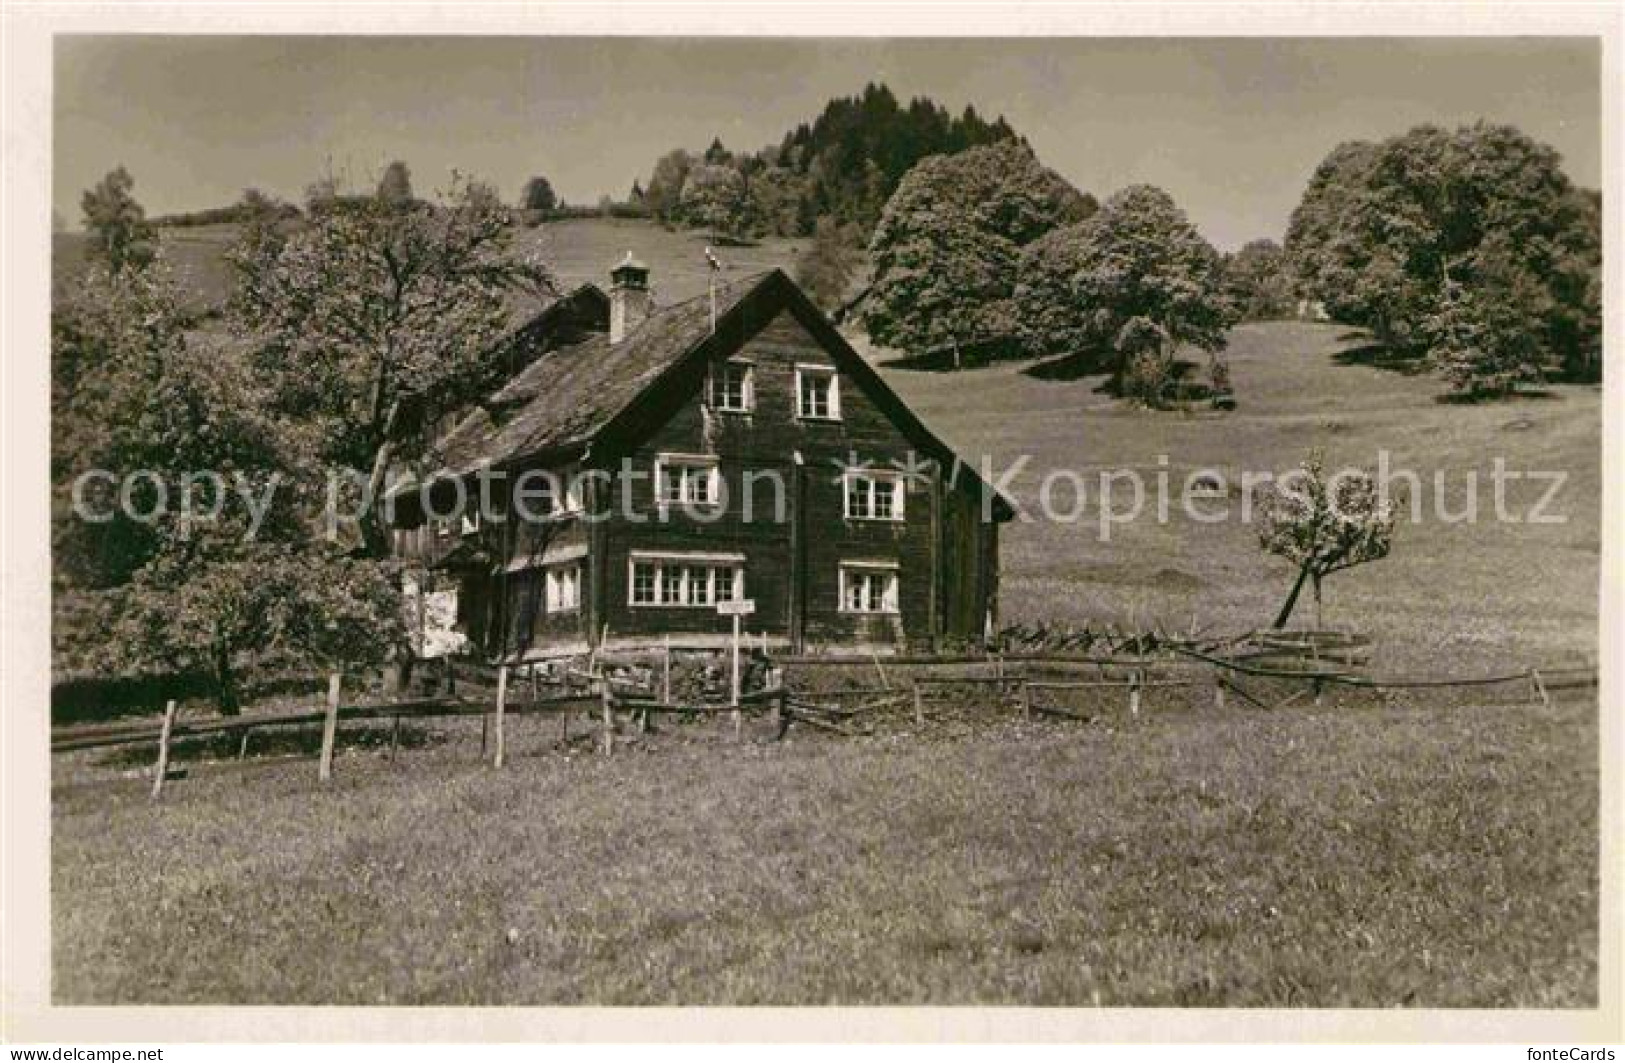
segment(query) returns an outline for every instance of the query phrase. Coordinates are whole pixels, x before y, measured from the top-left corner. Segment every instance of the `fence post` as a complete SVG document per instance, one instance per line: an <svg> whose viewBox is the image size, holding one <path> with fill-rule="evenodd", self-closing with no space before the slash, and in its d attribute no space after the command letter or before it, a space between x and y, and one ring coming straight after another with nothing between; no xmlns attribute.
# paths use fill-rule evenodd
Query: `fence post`
<svg viewBox="0 0 1625 1063"><path fill-rule="evenodd" d="M392 763L396 758L398 748L399 740L401 718L399 713L395 713L392 719L391 739L389 759Z"/></svg>
<svg viewBox="0 0 1625 1063"><path fill-rule="evenodd" d="M1019 685L1023 714L1023 719L1031 719L1033 712L1031 691L1029 682L1025 679L1021 679Z"/></svg>
<svg viewBox="0 0 1625 1063"><path fill-rule="evenodd" d="M925 721L923 709L923 698L921 686L919 680L915 679L912 684L913 688L914 716L916 725L923 726Z"/></svg>
<svg viewBox="0 0 1625 1063"><path fill-rule="evenodd" d="M252 729L248 727L244 727L240 736L239 748L237 758L239 760L245 759L248 750L250 737Z"/></svg>
<svg viewBox="0 0 1625 1063"><path fill-rule="evenodd" d="M494 766L499 769L503 767L505 756L505 713L509 668L505 663L499 667L495 708L495 743Z"/></svg>
<svg viewBox="0 0 1625 1063"><path fill-rule="evenodd" d="M664 636L663 651L663 663L661 699L664 704L671 704L671 697L672 655L670 634Z"/></svg>
<svg viewBox="0 0 1625 1063"><path fill-rule="evenodd" d="M319 770L319 782L326 783L331 780L341 686L341 673L336 671L329 674L326 710Z"/></svg>
<svg viewBox="0 0 1625 1063"><path fill-rule="evenodd" d="M1138 669L1131 671L1130 682L1130 698L1129 703L1131 718L1137 718L1140 711L1142 672Z"/></svg>
<svg viewBox="0 0 1625 1063"><path fill-rule="evenodd" d="M1214 668L1214 708L1222 710L1225 705L1225 676L1223 670L1219 668Z"/></svg>
<svg viewBox="0 0 1625 1063"><path fill-rule="evenodd" d="M160 797L168 767L170 737L178 703L173 699L167 701L160 733L158 755L155 777L151 796L154 800Z"/></svg>
<svg viewBox="0 0 1625 1063"><path fill-rule="evenodd" d="M1551 708L1551 700L1538 670L1532 667L1529 673L1534 690L1545 708Z"/></svg>
<svg viewBox="0 0 1625 1063"><path fill-rule="evenodd" d="M603 734L602 741L602 754L607 757L611 756L613 751L613 720L612 697L607 678L600 678Z"/></svg>

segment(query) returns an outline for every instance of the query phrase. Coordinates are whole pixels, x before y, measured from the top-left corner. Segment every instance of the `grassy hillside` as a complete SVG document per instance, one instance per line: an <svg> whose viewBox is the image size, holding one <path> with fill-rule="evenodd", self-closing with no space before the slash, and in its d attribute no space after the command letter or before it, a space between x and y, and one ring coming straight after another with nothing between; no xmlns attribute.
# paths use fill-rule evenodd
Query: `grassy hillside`
<svg viewBox="0 0 1625 1063"><path fill-rule="evenodd" d="M1161 621L1169 625L1244 629L1269 623L1291 584L1292 570L1258 549L1255 526L1240 523L1240 497L1231 497L1231 521L1199 525L1182 514L1178 495L1188 472L1211 466L1234 485L1244 470L1285 472L1314 447L1324 448L1331 468L1349 463L1374 469L1384 448L1394 469L1414 469L1422 478L1422 523L1401 522L1390 559L1331 576L1326 585L1326 624L1365 630L1378 637L1378 668L1467 671L1595 654L1600 541L1601 391L1594 387L1552 387L1542 396L1471 406L1440 403L1440 382L1348 361L1358 342L1337 325L1281 322L1243 325L1234 331L1228 356L1241 407L1234 412L1193 415L1132 410L1098 392L1102 377L1045 381L1012 364L951 374L884 369L885 352L869 352L892 385L972 463L987 453L1001 471L1023 454L1032 460L1012 486L1023 504L1037 507L1039 486L1048 471L1064 467L1084 474L1089 493L1079 523L1008 524L1003 539L1003 615L1008 621ZM1497 523L1489 477L1495 457L1505 457L1508 469L1562 472L1568 477L1551 510L1567 518L1564 524ZM1100 536L1097 478L1100 469L1139 469L1152 487L1166 455L1172 505L1168 523L1159 523L1151 499L1142 518ZM1470 472L1477 470L1480 519L1475 523L1445 523L1437 517L1434 477L1445 475L1445 514L1460 513ZM1507 490L1507 512L1523 516L1545 491L1545 483L1515 482ZM1054 490L1058 509L1071 510L1075 493L1064 483ZM1295 622L1312 623L1314 609L1306 591ZM1120 513L1133 502L1125 486L1113 502Z"/></svg>

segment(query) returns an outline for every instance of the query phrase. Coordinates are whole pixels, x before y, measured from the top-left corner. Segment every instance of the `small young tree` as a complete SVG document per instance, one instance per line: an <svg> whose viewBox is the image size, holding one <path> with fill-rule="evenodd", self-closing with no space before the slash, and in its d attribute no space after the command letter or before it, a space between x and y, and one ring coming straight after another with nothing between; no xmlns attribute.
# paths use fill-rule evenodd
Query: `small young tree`
<svg viewBox="0 0 1625 1063"><path fill-rule="evenodd" d="M1316 624L1321 624L1322 580L1335 572L1386 557L1391 548L1395 522L1391 506L1383 502L1373 476L1363 470L1343 470L1327 478L1321 453L1313 452L1297 471L1281 478L1261 500L1260 542L1263 549L1298 566L1295 581L1272 626L1283 629L1291 617L1305 583L1311 583L1316 607Z"/></svg>
<svg viewBox="0 0 1625 1063"><path fill-rule="evenodd" d="M128 266L143 267L152 261L156 253L156 234L146 219L144 210L132 195L133 179L124 167L120 166L106 175L95 187L84 192L81 199L86 231L91 237L86 254L116 272Z"/></svg>

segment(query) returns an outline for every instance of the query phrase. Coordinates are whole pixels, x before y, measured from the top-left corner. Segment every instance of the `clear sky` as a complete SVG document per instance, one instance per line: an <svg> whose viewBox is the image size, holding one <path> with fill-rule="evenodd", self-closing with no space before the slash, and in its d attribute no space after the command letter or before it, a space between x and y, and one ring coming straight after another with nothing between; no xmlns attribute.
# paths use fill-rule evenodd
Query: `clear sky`
<svg viewBox="0 0 1625 1063"><path fill-rule="evenodd" d="M419 194L444 184L453 167L484 178L515 199L527 176L541 172L568 201L593 204L606 191L620 197L670 147L703 148L715 135L735 149L757 149L818 112L827 100L884 80L902 100L925 94L957 112L969 102L988 118L1003 114L1049 165L1100 198L1123 185L1148 181L1169 190L1213 243L1227 250L1259 235L1279 238L1313 168L1341 140L1387 136L1424 121L1450 125L1482 118L1514 124L1561 151L1570 176L1589 187L1600 185L1600 46L1580 38L1340 39L1005 39L991 40L230 37L58 37L55 59L53 206L70 225L78 226L80 192L118 163L130 169L149 215L226 205L250 185L298 201L305 186L327 169L369 184L393 157L408 162Z"/></svg>

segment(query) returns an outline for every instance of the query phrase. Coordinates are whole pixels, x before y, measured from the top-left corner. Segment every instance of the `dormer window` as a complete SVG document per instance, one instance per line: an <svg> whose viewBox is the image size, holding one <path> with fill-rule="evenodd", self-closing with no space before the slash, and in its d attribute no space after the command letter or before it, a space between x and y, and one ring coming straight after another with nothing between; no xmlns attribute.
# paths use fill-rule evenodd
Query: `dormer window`
<svg viewBox="0 0 1625 1063"><path fill-rule="evenodd" d="M753 367L750 363L742 361L729 361L713 366L711 377L711 400L713 408L721 412L740 413L750 412L754 407Z"/></svg>
<svg viewBox="0 0 1625 1063"><path fill-rule="evenodd" d="M839 378L833 367L810 365L801 365L796 367L797 389L797 417L804 420L840 420L840 407Z"/></svg>

